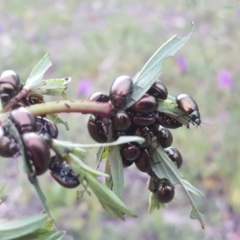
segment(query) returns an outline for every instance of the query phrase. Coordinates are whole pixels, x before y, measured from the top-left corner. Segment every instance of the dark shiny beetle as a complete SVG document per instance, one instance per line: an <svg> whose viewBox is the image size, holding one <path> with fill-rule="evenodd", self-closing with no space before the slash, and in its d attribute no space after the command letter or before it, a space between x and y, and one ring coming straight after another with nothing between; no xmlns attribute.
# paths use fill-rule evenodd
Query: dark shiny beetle
<svg viewBox="0 0 240 240"><path fill-rule="evenodd" d="M19 92L22 85L20 81L19 77L14 71L10 70L3 71L0 77L0 93L1 99L4 104L8 103L10 99L16 95Z"/></svg>
<svg viewBox="0 0 240 240"><path fill-rule="evenodd" d="M90 135L96 142L103 143L107 141L107 135L104 128L103 129L103 124L101 120L96 116L95 115L91 115L90 117L87 125L88 129Z"/></svg>
<svg viewBox="0 0 240 240"><path fill-rule="evenodd" d="M149 130L145 127L140 127L136 129L135 130L133 134L134 136L138 136L144 138L145 140L145 141L142 145L141 143L141 147L145 147L145 148L149 147L152 141L151 140L151 136Z"/></svg>
<svg viewBox="0 0 240 240"><path fill-rule="evenodd" d="M168 91L166 87L160 80L156 80L156 81L147 92L148 94L153 96L158 99L165 100L166 100L168 95Z"/></svg>
<svg viewBox="0 0 240 240"><path fill-rule="evenodd" d="M164 182L160 184L159 189L155 192L155 196L157 200L161 203L168 203L173 200L175 193L175 188L170 182L166 181L164 181Z"/></svg>
<svg viewBox="0 0 240 240"><path fill-rule="evenodd" d="M28 132L34 132L36 131L35 118L26 108L22 107L21 107L14 110L12 110L9 117L12 122L14 123L20 134L22 134Z"/></svg>
<svg viewBox="0 0 240 240"><path fill-rule="evenodd" d="M150 168L150 157L146 148L141 154L135 161L135 164L138 169L143 172L149 172Z"/></svg>
<svg viewBox="0 0 240 240"><path fill-rule="evenodd" d="M198 106L194 99L190 96L186 94L181 94L176 97L176 102L179 108L183 111L188 114L191 120L198 125L202 124L201 123L200 114Z"/></svg>
<svg viewBox="0 0 240 240"><path fill-rule="evenodd" d="M154 123L156 120L155 116L151 113L137 113L132 117L132 121L137 125L142 126L148 126Z"/></svg>
<svg viewBox="0 0 240 240"><path fill-rule="evenodd" d="M156 120L159 124L167 128L174 129L181 127L182 125L179 121L163 113L157 112L155 114Z"/></svg>
<svg viewBox="0 0 240 240"><path fill-rule="evenodd" d="M80 183L77 176L76 175L69 166L65 163L60 163L57 157L56 156L52 156L51 158L51 162L49 168L51 171L51 175L58 183L64 187L69 188L73 188L77 187Z"/></svg>
<svg viewBox="0 0 240 240"><path fill-rule="evenodd" d="M97 102L107 102L111 99L108 98L110 97L100 92L97 92L93 94L89 99L89 100Z"/></svg>
<svg viewBox="0 0 240 240"><path fill-rule="evenodd" d="M127 101L127 99L131 93L133 88L133 83L131 78L127 76L120 76L113 82L111 87L109 96L112 104L116 109L121 109L125 108Z"/></svg>
<svg viewBox="0 0 240 240"><path fill-rule="evenodd" d="M153 112L157 109L158 105L156 98L150 95L145 95L131 107L131 109L135 110L135 111L144 113Z"/></svg>
<svg viewBox="0 0 240 240"><path fill-rule="evenodd" d="M182 159L181 153L175 148L173 147L169 147L164 149L166 153L167 153L169 158L176 164L177 168L180 168L182 164L183 160Z"/></svg>
<svg viewBox="0 0 240 240"><path fill-rule="evenodd" d="M113 124L113 128L118 131L123 131L127 130L130 126L131 125L131 121L126 111L122 110L119 110L114 116L112 120Z"/></svg>
<svg viewBox="0 0 240 240"><path fill-rule="evenodd" d="M11 113L9 117L10 119L15 125L21 136L23 142L26 159L27 159L29 164L32 162L33 165L35 169L34 175L39 175L45 172L47 169L49 165L50 159L50 148L47 142L43 136L39 135L35 132L36 130L36 123L35 118L26 108L22 107L19 108L11 111Z"/></svg>
<svg viewBox="0 0 240 240"><path fill-rule="evenodd" d="M165 128L166 127L159 126L159 127L158 131L155 131L154 134L156 137L158 143L160 143L163 148L166 148L171 146L173 141L173 137L172 134L169 129Z"/></svg>
<svg viewBox="0 0 240 240"><path fill-rule="evenodd" d="M127 160L129 161L133 161L137 159L140 156L141 152L138 146L135 145L131 143L130 144L126 144L122 146L120 152L122 157Z"/></svg>
<svg viewBox="0 0 240 240"><path fill-rule="evenodd" d="M52 138L57 138L58 136L58 129L57 127L53 122L46 118L41 117L37 117L35 118L36 122L36 130L39 134L43 134L43 135L47 134Z"/></svg>
<svg viewBox="0 0 240 240"><path fill-rule="evenodd" d="M6 133L4 128L3 126L0 130L0 156L5 157L13 157L18 151L18 147L16 143L13 138L10 135L6 135Z"/></svg>
<svg viewBox="0 0 240 240"><path fill-rule="evenodd" d="M43 137L44 136L38 135L39 134L32 132L28 132L30 133L26 133L22 134L22 140L24 145L25 155L30 164L32 160L32 162L35 169L34 175L40 175L44 173L48 168L50 161L50 153L49 146Z"/></svg>

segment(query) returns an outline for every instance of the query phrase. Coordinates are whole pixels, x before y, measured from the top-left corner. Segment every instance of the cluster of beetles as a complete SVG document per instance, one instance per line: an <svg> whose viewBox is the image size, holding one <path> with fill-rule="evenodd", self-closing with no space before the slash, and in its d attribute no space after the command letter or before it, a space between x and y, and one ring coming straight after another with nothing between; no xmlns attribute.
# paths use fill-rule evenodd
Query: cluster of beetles
<svg viewBox="0 0 240 240"><path fill-rule="evenodd" d="M152 147L154 143L162 146L168 156L179 169L182 164L182 158L181 154L176 148L172 147L173 137L169 129L176 129L183 125L178 121L177 117L173 118L163 112L157 111L159 101L163 101L167 99L168 95L168 91L164 83L157 79L141 98L130 107L126 108L127 102L131 96L133 89L133 80L128 76L119 76L112 84L109 95L98 92L92 95L88 100L99 102L109 102L113 105L113 110L110 116L106 117L102 117L99 115L91 115L88 122L88 130L91 137L97 142L102 143L114 141L121 136L139 136L144 138L145 142L141 145L134 142L127 143L120 146L120 152L124 169L135 163L136 167L142 172L146 172L150 177L148 188L160 203L168 203L174 198L175 188L168 179L159 179L154 173L151 168L151 155L154 150ZM176 104L189 119L191 123L198 126L201 124L199 108L196 102L191 96L185 94L181 94L176 97Z"/></svg>
<svg viewBox="0 0 240 240"><path fill-rule="evenodd" d="M5 157L14 157L21 154L20 145L22 142L25 157L29 166L34 171L30 174L34 177L42 174L49 169L52 177L61 185L68 188L72 188L78 186L80 183L77 177L66 162L62 161L58 155L51 150L51 140L58 137L58 129L55 124L44 116L33 116L25 107L34 104L42 103L43 99L38 96L30 96L21 99L14 105L8 117L9 121L3 122L0 131L0 156ZM5 70L0 77L0 93L1 101L3 106L9 103L9 101L17 95L23 89L24 85L20 80L19 76L13 70ZM10 130L13 123L22 141L18 141L17 137L12 134Z"/></svg>
<svg viewBox="0 0 240 240"><path fill-rule="evenodd" d="M142 137L146 140L142 145L132 142L119 146L123 167L127 168L134 163L139 170L150 175L149 189L160 203L169 203L174 197L175 189L168 179L158 179L150 167L153 142L154 143L162 146L168 156L179 169L182 164L182 157L180 153L176 148L172 147L173 137L169 129L181 128L182 124L177 117L171 117L163 112L157 111L159 101L163 101L167 99L168 95L168 91L166 87L160 80L156 80L154 84L150 87L142 97L130 107L126 107L127 103L133 91L133 82L131 78L127 76L120 76L113 82L108 95L98 92L93 94L89 99L90 101L101 102L109 102L114 108L106 118L96 114L90 116L87 127L90 135L92 139L99 143L105 143L114 141L121 136L138 136ZM34 116L24 107L43 102L43 98L38 96L28 95L27 97L20 99L12 108L8 117L8 121L3 122L0 129L0 155L4 157L14 157L21 154L19 142L16 136L13 135L10 130L10 125L13 123L21 139L22 147L27 163L33 171L32 175L37 176L42 174L49 169L52 177L61 185L68 188L77 187L80 183L77 176L63 159L51 149L51 140L58 138L58 129L55 124L44 116ZM3 106L7 104L23 90L25 84L20 81L18 74L11 70L3 71L0 77L0 95ZM179 109L188 117L190 122L198 126L201 124L199 109L197 104L193 98L185 94L180 94L176 99L176 103Z"/></svg>

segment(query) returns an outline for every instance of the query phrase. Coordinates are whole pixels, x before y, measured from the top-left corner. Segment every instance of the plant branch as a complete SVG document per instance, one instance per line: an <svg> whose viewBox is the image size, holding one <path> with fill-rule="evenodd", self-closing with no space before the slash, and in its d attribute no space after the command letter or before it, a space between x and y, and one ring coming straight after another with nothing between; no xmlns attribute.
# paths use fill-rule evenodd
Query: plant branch
<svg viewBox="0 0 240 240"><path fill-rule="evenodd" d="M69 100L64 100L62 101L50 102L38 104L33 105L26 107L32 114L36 116L40 115L44 115L58 113L66 113L75 112L85 114L98 114L102 116L104 116L109 115L113 108L111 104L112 103L103 103L90 101L82 100L75 100L77 101Z"/></svg>

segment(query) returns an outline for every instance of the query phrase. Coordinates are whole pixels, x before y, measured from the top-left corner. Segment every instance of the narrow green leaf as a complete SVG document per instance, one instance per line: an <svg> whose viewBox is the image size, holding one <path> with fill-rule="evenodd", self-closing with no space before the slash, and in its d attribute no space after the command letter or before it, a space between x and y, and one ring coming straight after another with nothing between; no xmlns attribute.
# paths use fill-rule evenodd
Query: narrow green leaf
<svg viewBox="0 0 240 240"><path fill-rule="evenodd" d="M45 196L40 186L37 178L33 178L32 180L31 178L31 183L32 183L41 201L45 210L47 213L50 218L51 216L49 209L47 205Z"/></svg>
<svg viewBox="0 0 240 240"><path fill-rule="evenodd" d="M51 147L59 154L57 155L59 155L64 158L65 157L71 152L72 154L73 152L75 156L76 155L81 158L81 157L85 157L86 153L86 150L71 142L58 140L54 139L52 139Z"/></svg>
<svg viewBox="0 0 240 240"><path fill-rule="evenodd" d="M43 215L40 215L29 217L25 219L18 220L5 223L2 223L0 226L0 238L1 240L14 239L28 234L35 231L36 230L41 227L42 227L47 218L47 215L45 214L41 214Z"/></svg>
<svg viewBox="0 0 240 240"><path fill-rule="evenodd" d="M104 148L103 155L102 153L101 159L107 159L109 152L109 148Z"/></svg>
<svg viewBox="0 0 240 240"><path fill-rule="evenodd" d="M105 179L105 185L111 190L113 190L113 182L111 173L110 164L110 160L111 159L107 158L105 164L105 173L109 175L109 177Z"/></svg>
<svg viewBox="0 0 240 240"><path fill-rule="evenodd" d="M153 210L158 210L162 208L166 208L166 204L159 203L154 195L154 193L150 192L149 198L149 202L148 213L151 213L155 211Z"/></svg>
<svg viewBox="0 0 240 240"><path fill-rule="evenodd" d="M51 79L43 80L43 84L38 88L35 90L33 91L35 92L42 95L59 96L61 96L67 88L69 83L70 81L71 83L71 78L69 77L65 77L67 78L55 79Z"/></svg>
<svg viewBox="0 0 240 240"><path fill-rule="evenodd" d="M165 114L170 117L174 118L184 125L187 126L188 126L190 119L190 117L180 109L177 106L176 102L171 100L164 100L166 101L159 100L158 105L157 111Z"/></svg>
<svg viewBox="0 0 240 240"><path fill-rule="evenodd" d="M52 65L49 55L49 53L48 53L41 59L33 69L30 74L28 78L25 83L24 88L30 90L34 90L40 87L43 83L43 77L48 68Z"/></svg>
<svg viewBox="0 0 240 240"><path fill-rule="evenodd" d="M54 122L56 124L63 124L65 127L67 131L69 131L69 127L68 123L64 121L59 117L58 116L57 114L48 114L46 117L50 120Z"/></svg>
<svg viewBox="0 0 240 240"><path fill-rule="evenodd" d="M205 218L203 214L199 212L196 206L194 201L185 186L182 182L182 176L176 167L168 157L167 155L161 146L157 146L159 147L153 152L151 156L153 160L153 162L151 162L151 165L152 169L157 176L157 177L162 178L166 178L173 184L180 184L186 193L190 201L192 208L192 209L190 217L193 219L197 219L200 223L203 229L205 226Z"/></svg>
<svg viewBox="0 0 240 240"><path fill-rule="evenodd" d="M165 178L169 180L172 184L177 184L182 176L180 172L174 164L168 157L168 156L161 146L158 146L156 150L151 154L151 158L154 160L149 163L151 163L151 167L153 171L159 179Z"/></svg>
<svg viewBox="0 0 240 240"><path fill-rule="evenodd" d="M66 160L70 165L72 169L76 174L80 174L80 178L81 176L82 178L87 174L91 174L92 176L99 177L99 176L108 177L108 175L97 170L93 169L84 163L76 156L72 154L70 154L65 157Z"/></svg>
<svg viewBox="0 0 240 240"><path fill-rule="evenodd" d="M125 220L124 218L124 214L120 211L118 209L114 208L107 204L102 201L100 197L99 199L98 199L101 204L101 205L106 212L112 217L115 218L119 218L123 220Z"/></svg>
<svg viewBox="0 0 240 240"><path fill-rule="evenodd" d="M205 218L204 214L203 214L198 211L196 206L193 200L191 198L190 203L192 207L191 214L190 212L190 217L191 219L195 219L199 221L200 221L201 225L204 230L205 226Z"/></svg>
<svg viewBox="0 0 240 240"><path fill-rule="evenodd" d="M121 199L122 199L124 183L124 178L123 167L122 158L120 154L119 147L117 146L111 146L113 147L109 147L109 161L111 172L112 179L113 185L113 190L116 195Z"/></svg>
<svg viewBox="0 0 240 240"><path fill-rule="evenodd" d="M119 137L116 141L108 143L104 143L88 144L75 144L70 142L66 142L67 145L70 146L78 148L86 148L99 147L103 147L116 146L121 145L125 143L133 142L137 142L137 143L141 144L145 142L145 139L141 137L133 136L121 136L123 137Z"/></svg>
<svg viewBox="0 0 240 240"><path fill-rule="evenodd" d="M53 235L46 239L47 240L59 240L63 239L63 238L66 233L65 231L60 231L53 234Z"/></svg>
<svg viewBox="0 0 240 240"><path fill-rule="evenodd" d="M186 180L182 178L181 180L182 184L188 191L193 193L194 194L198 196L205 196L201 191L196 188L190 183Z"/></svg>
<svg viewBox="0 0 240 240"><path fill-rule="evenodd" d="M133 92L129 98L128 101L126 108L127 108L133 104L140 99L156 80L161 74L162 72L162 65L164 60L169 57L174 56L179 49L187 43L191 36L193 31L193 27L192 25L192 30L188 36L184 38L180 38L176 35L169 40L157 50L144 66L141 70L141 71L137 73L133 80L134 89Z"/></svg>
<svg viewBox="0 0 240 240"><path fill-rule="evenodd" d="M21 237L14 238L14 240L36 240L43 239L41 240L45 239L44 240L51 236L51 235L55 233L56 230L49 230L45 228L40 228L35 231L29 234L25 235Z"/></svg>
<svg viewBox="0 0 240 240"><path fill-rule="evenodd" d="M111 206L111 208L116 209L124 214L126 214L133 217L136 217L136 215L131 212L130 211L122 201L108 188L93 177L92 175L88 174L85 177L86 180L88 184L97 197L99 198L102 203L103 201L103 203Z"/></svg>

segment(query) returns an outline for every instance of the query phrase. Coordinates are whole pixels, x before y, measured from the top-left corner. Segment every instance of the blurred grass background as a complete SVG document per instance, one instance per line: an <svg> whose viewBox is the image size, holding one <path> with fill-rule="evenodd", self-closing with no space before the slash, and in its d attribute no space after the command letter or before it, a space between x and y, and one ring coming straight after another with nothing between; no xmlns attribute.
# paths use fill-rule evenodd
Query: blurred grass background
<svg viewBox="0 0 240 240"><path fill-rule="evenodd" d="M76 202L76 190L64 189L51 179L49 172L39 178L42 188L47 198L49 206L60 230L65 230L76 239L91 240L129 239L135 240L176 239L240 239L240 176L239 125L240 121L239 106L240 101L238 80L240 73L239 63L240 41L239 23L240 19L240 3L236 0L217 0L207 1L185 0L181 1L163 0L138 1L132 0L58 1L35 0L13 1L2 0L0 6L0 48L1 70L12 69L16 71L24 82L36 63L43 57L46 52L50 53L53 65L47 73L46 78L71 76L73 79L67 91L70 99L85 99L96 91L108 92L111 82L120 75L134 76L156 50L160 46L175 34L184 37L191 31L191 21L195 21L195 29L192 38L174 57L165 61L161 78L166 85L171 95L176 96L181 93L186 93L194 97L199 106L203 123L199 129L193 127L189 129L183 128L172 131L174 138L174 145L183 154L184 162L181 170L185 178L205 193L205 198L194 197L199 208L206 215L206 230L202 230L198 222L189 218L191 208L186 197L178 187L174 201L167 205L167 209L148 214L147 210L149 193L146 187L147 176L141 173L133 166L125 170L125 202L130 209L140 217L136 219L127 218L125 222L112 219L104 212L95 197L86 195ZM0 159L0 182L6 184L8 191L8 198L0 207L0 217L2 221L19 218L38 213L42 210L41 204L23 170L20 159ZM67 120L70 126L70 131L66 132L63 126L59 126L60 138L81 143L88 143L92 142L86 130L86 124L89 116L77 114L65 114L61 117ZM91 166L97 166L94 161L96 149L88 150L85 161Z"/></svg>

